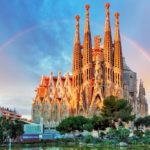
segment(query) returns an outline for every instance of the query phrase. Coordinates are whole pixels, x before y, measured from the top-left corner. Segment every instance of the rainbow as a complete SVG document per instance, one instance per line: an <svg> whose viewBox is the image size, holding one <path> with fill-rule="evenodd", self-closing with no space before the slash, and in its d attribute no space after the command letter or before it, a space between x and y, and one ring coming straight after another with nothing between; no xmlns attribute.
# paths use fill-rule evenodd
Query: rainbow
<svg viewBox="0 0 150 150"><path fill-rule="evenodd" d="M32 26L23 30L19 32L18 32L9 38L6 40L8 41L6 41L0 45L0 51L4 49L5 48L10 45L18 39L28 33L32 32L32 31L42 27L45 26L46 26L51 23L53 22L46 22L44 23ZM134 40L129 37L125 36L126 35L121 35L123 39L127 41L127 43L131 44L134 48L135 46L135 49L139 51L146 59L150 64L150 53L148 53L148 50L144 48L138 43ZM65 21L67 20L62 20Z"/></svg>
<svg viewBox="0 0 150 150"><path fill-rule="evenodd" d="M139 51L139 54L140 52L149 63L150 63L150 53L148 53L148 50L142 47L139 43L132 39L124 35L122 35L122 38L127 41L127 43L131 44L135 49Z"/></svg>
<svg viewBox="0 0 150 150"><path fill-rule="evenodd" d="M5 41L4 43L0 44L0 51L8 46L14 42L21 37L28 33L32 32L32 31L42 27L44 26L48 26L47 25L51 23L49 22L45 22L45 23L34 25L28 28L25 28L25 29L21 31L16 33Z"/></svg>

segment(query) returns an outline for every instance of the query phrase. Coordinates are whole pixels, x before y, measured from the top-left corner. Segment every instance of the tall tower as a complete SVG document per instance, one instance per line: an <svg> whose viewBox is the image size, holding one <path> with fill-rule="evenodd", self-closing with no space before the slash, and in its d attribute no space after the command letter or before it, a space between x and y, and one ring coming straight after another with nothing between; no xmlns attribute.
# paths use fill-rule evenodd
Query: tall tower
<svg viewBox="0 0 150 150"><path fill-rule="evenodd" d="M139 97L142 101L145 97L145 88L144 88L142 80L140 80L139 89Z"/></svg>
<svg viewBox="0 0 150 150"><path fill-rule="evenodd" d="M148 113L148 105L147 101L145 97L145 90L142 80L140 80L139 91L139 97L138 95L139 101L137 110L138 114L139 112L141 116L146 116Z"/></svg>
<svg viewBox="0 0 150 150"><path fill-rule="evenodd" d="M80 42L79 27L79 21L80 17L78 16L75 17L76 21L76 29L74 43L73 59L73 65L72 69L73 75L73 83L72 83L74 88L79 87L81 83L81 46Z"/></svg>
<svg viewBox="0 0 150 150"><path fill-rule="evenodd" d="M123 82L123 65L122 52L121 41L119 27L119 14L117 11L115 14L115 30L114 45L114 57L113 62L114 60L113 64L114 64L113 76L113 80L116 88L117 88L115 92L116 92L116 95L114 95L120 97L122 96L122 92L120 90L122 89L123 85L122 80Z"/></svg>
<svg viewBox="0 0 150 150"><path fill-rule="evenodd" d="M90 81L88 80L92 79L93 75L92 64L92 47L91 34L90 30L89 17L89 11L90 5L87 4L85 7L86 9L86 19L84 31L84 36L83 51L83 75L84 83L89 83L85 81Z"/></svg>
<svg viewBox="0 0 150 150"><path fill-rule="evenodd" d="M111 95L111 91L112 75L112 65L113 67L112 61L112 57L113 53L112 48L112 39L111 32L110 23L109 10L110 4L108 3L105 4L106 12L106 17L105 26L104 41L104 53L105 69L105 89L106 89L105 91L105 95L106 97Z"/></svg>

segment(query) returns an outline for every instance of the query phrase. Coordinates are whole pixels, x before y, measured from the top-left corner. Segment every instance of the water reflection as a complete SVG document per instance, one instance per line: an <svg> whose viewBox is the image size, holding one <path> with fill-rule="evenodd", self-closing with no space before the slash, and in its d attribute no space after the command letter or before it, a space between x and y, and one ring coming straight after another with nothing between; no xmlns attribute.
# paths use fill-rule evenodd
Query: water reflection
<svg viewBox="0 0 150 150"><path fill-rule="evenodd" d="M100 147L102 148L87 147L53 147L50 146L46 147L26 147L18 148L18 147L10 149L8 150L146 150L150 149L150 147L133 147L131 148L127 147L115 148L117 147L111 148L104 148ZM6 149L1 149L4 150Z"/></svg>

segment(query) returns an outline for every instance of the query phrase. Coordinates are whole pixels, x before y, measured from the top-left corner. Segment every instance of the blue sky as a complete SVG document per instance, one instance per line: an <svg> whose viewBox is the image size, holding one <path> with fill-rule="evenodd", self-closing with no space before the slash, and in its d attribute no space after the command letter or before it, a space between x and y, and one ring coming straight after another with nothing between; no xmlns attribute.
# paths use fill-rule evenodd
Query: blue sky
<svg viewBox="0 0 150 150"><path fill-rule="evenodd" d="M103 43L103 39L105 19L105 2L110 2L111 6L110 8L112 35L114 35L114 13L119 10L120 14L120 28L122 40L123 54L126 58L127 63L134 71L138 73L138 79L142 78L146 87L147 97L149 100L150 96L150 53L150 44L149 40L150 30L149 31L150 21L149 17L150 13L150 1L148 0L141 1L133 0L107 0L109 1L101 0L34 0L0 0L0 106L7 106L11 108L16 108L23 116L30 116L31 104L35 94L33 90L38 86L41 74L49 75L52 70L56 76L58 71L62 71L63 75L67 71L71 72L71 68L73 43L75 28L75 15L80 15L80 29L81 43L83 40L83 34L85 18L85 4L90 4L90 20L92 36L99 34L102 38L102 45Z"/></svg>

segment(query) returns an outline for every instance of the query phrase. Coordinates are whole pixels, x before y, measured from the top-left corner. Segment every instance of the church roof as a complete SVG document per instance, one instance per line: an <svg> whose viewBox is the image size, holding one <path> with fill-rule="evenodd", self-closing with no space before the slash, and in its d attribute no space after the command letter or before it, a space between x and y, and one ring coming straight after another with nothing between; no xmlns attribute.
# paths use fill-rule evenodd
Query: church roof
<svg viewBox="0 0 150 150"><path fill-rule="evenodd" d="M130 71L132 71L126 63L124 56L123 58L123 70Z"/></svg>

